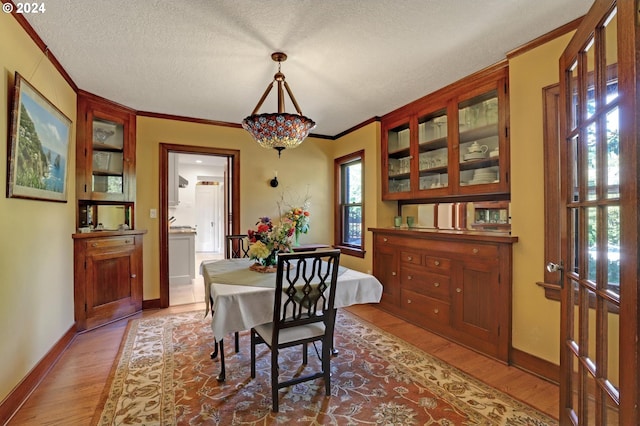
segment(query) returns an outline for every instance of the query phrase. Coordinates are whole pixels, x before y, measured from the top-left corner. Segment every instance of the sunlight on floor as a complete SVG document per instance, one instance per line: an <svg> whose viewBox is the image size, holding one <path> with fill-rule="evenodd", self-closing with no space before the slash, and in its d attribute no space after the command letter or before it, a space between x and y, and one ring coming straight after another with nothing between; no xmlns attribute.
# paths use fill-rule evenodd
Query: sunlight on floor
<svg viewBox="0 0 640 426"><path fill-rule="evenodd" d="M195 273L196 278L192 280L190 284L170 284L169 289L169 296L170 306L194 303L204 301L204 280L199 271L201 262L205 260L215 260L222 259L223 255L220 253L202 252L196 252Z"/></svg>

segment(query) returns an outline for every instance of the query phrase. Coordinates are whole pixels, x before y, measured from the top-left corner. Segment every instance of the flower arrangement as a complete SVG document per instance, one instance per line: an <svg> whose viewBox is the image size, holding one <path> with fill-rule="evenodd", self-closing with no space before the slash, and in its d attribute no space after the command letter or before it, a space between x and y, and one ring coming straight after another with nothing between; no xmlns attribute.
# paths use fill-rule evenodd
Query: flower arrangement
<svg viewBox="0 0 640 426"><path fill-rule="evenodd" d="M306 202L304 207L292 207L285 213L284 218L292 223L294 228L295 235L296 245L298 245L298 241L300 234L308 232L309 228L309 221L310 213L307 206Z"/></svg>
<svg viewBox="0 0 640 426"><path fill-rule="evenodd" d="M276 257L278 252L289 252L291 247L291 238L295 231L292 221L286 220L282 220L279 224L274 225L269 217L261 217L257 223L255 230L248 230L248 238L250 243L249 252L249 258L257 260L260 265L267 267L272 266L276 264Z"/></svg>

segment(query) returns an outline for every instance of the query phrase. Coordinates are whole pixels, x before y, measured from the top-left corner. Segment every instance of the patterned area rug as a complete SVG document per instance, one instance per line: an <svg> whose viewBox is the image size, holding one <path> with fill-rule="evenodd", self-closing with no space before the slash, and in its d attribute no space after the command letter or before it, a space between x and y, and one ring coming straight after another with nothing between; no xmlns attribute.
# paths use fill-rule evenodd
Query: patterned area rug
<svg viewBox="0 0 640 426"><path fill-rule="evenodd" d="M340 310L336 327L335 343L340 352L331 362L332 376L331 397L326 397L322 378L294 386L280 391L280 413L271 413L269 352L264 346L258 347L256 379L250 379L249 333L241 333L241 353L233 353L231 339L226 346L227 378L225 383L216 382L220 363L208 357L213 348L209 318L204 320L202 311L131 321L103 397L104 403L96 413L93 424L105 425L266 425L270 424L337 425L545 425L558 424L555 420L498 391L347 312ZM301 372L301 348L292 348L281 356L281 370L297 374ZM318 361L311 345L308 368L316 368Z"/></svg>

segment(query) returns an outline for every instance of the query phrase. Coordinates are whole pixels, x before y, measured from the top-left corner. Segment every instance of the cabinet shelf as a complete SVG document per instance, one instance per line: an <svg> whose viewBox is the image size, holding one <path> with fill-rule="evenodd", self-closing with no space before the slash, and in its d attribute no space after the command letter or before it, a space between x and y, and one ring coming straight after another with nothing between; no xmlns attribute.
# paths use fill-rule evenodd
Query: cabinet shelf
<svg viewBox="0 0 640 426"><path fill-rule="evenodd" d="M460 162L460 171L468 170L472 170L483 167L488 167L499 166L499 159L492 157L483 159Z"/></svg>
<svg viewBox="0 0 640 426"><path fill-rule="evenodd" d="M419 143L419 152L426 152L439 149L446 148L447 146L447 137L441 137L443 138L432 139L434 140L424 141Z"/></svg>
<svg viewBox="0 0 640 426"><path fill-rule="evenodd" d="M93 151L119 152L123 152L123 148L118 146L110 145L106 144L102 144L94 142L93 145Z"/></svg>
<svg viewBox="0 0 640 426"><path fill-rule="evenodd" d="M498 135L498 123L494 123L489 125L474 128L467 130L460 131L459 137L460 139L460 143L470 142Z"/></svg>

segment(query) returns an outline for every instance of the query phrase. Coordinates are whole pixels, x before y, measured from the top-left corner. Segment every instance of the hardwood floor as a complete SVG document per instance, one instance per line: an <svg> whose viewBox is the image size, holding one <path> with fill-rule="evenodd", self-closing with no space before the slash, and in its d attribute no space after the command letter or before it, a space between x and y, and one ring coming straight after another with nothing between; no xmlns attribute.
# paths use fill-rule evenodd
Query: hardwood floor
<svg viewBox="0 0 640 426"><path fill-rule="evenodd" d="M77 336L46 377L7 425L89 425L98 404L101 394L125 331L128 320L122 320ZM347 310L384 330L410 342L415 346L443 360L494 387L558 419L558 386L513 367L509 367L458 345L386 313L371 305L356 305ZM204 314L204 303L174 306L167 309L146 311L131 318L139 318L202 309Z"/></svg>

